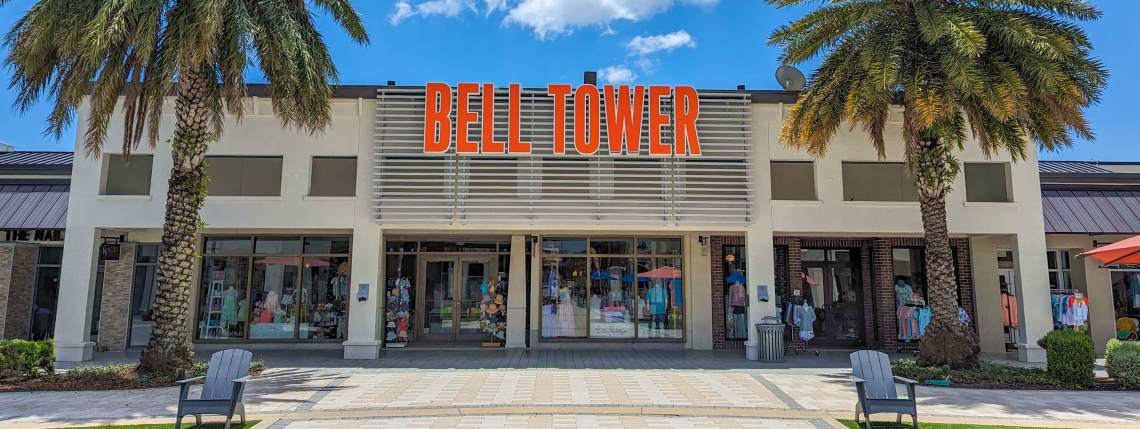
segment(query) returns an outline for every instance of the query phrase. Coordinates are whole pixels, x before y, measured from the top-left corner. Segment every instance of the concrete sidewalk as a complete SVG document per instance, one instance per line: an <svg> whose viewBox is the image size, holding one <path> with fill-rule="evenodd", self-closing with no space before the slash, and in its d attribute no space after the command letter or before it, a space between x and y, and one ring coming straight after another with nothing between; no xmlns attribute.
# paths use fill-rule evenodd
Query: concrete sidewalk
<svg viewBox="0 0 1140 429"><path fill-rule="evenodd" d="M597 426L602 427L833 427L835 418L853 418L855 397L845 352L823 352L821 356L791 357L783 364L761 364L744 360L739 352L670 351L390 350L376 361L345 361L334 351L260 352L270 370L250 383L245 403L252 418L262 419L265 428L448 427L456 426L501 427ZM1135 427L1140 420L1140 392L1015 391L918 387L921 421L963 421L1047 427ZM169 420L175 411L177 388L119 392L43 392L0 394L0 426L52 427L103 422ZM130 355L99 354L98 361L131 359Z"/></svg>

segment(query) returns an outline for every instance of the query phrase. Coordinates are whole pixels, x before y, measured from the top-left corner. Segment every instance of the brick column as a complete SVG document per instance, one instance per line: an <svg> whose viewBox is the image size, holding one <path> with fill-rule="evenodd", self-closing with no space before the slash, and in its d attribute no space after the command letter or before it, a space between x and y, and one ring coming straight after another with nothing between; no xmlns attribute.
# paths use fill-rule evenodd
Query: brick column
<svg viewBox="0 0 1140 429"><path fill-rule="evenodd" d="M864 332L862 338L866 347L871 348L876 337L874 310L874 287L868 285L873 285L873 276L876 271L872 265L872 249L870 240L863 240L860 246L861 281L863 298Z"/></svg>
<svg viewBox="0 0 1140 429"><path fill-rule="evenodd" d="M131 314L130 310L136 248L136 243L123 243L120 249L120 259L105 261L100 314L98 325L98 333L97 346L101 348L105 346L107 351L125 351L128 345L128 328L131 322Z"/></svg>
<svg viewBox="0 0 1140 429"><path fill-rule="evenodd" d="M711 236L709 241L711 268L711 292L712 304L711 309L713 340L713 349L743 349L745 341L727 341L726 336L726 329L727 317L725 313L724 302L725 291L724 286L725 280L729 274L724 272L724 245L745 245L743 236ZM775 286L773 285L770 293L775 293ZM744 255L735 255L740 259ZM745 252L751 251L746 248Z"/></svg>
<svg viewBox="0 0 1140 429"><path fill-rule="evenodd" d="M890 240L885 238L874 238L872 245L873 268L874 274L873 286L876 303L874 317L877 323L877 330L880 348L888 350L896 348L897 344L897 315L895 305L893 251Z"/></svg>
<svg viewBox="0 0 1140 429"><path fill-rule="evenodd" d="M970 245L969 239L952 239L953 250L956 255L956 276L958 284L958 289L960 306L965 309L971 320L970 325L977 333L976 313L974 297L974 288L972 276L972 269Z"/></svg>
<svg viewBox="0 0 1140 429"><path fill-rule="evenodd" d="M38 246L26 244L7 243L0 246L0 338L7 339L28 339L30 335L36 277L35 273L38 254Z"/></svg>

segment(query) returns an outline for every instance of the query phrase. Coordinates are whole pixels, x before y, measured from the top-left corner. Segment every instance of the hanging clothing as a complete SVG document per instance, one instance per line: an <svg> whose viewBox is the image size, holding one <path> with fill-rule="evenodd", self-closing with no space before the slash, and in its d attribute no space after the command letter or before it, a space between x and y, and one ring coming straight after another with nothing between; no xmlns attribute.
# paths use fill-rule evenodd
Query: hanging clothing
<svg viewBox="0 0 1140 429"><path fill-rule="evenodd" d="M1001 296L1001 302L1004 326L1015 328L1019 327L1019 321L1017 297L1007 293L1003 293Z"/></svg>
<svg viewBox="0 0 1140 429"><path fill-rule="evenodd" d="M542 324L542 334L543 338L555 338L557 334L557 312L555 304L543 305L542 316L543 317Z"/></svg>
<svg viewBox="0 0 1140 429"><path fill-rule="evenodd" d="M331 280L331 287L333 295L335 300L340 301L347 299L347 285L348 283L347 276L338 276ZM397 285L399 284L397 281Z"/></svg>
<svg viewBox="0 0 1140 429"><path fill-rule="evenodd" d="M237 305L239 295L236 290L231 288L222 293L223 302L221 312L221 323L223 326L230 325L235 325L239 320L239 315Z"/></svg>
<svg viewBox="0 0 1140 429"><path fill-rule="evenodd" d="M1140 274L1132 274L1130 283L1129 292L1132 295L1140 295Z"/></svg>
<svg viewBox="0 0 1140 429"><path fill-rule="evenodd" d="M668 296L665 288L658 284L651 287L647 293L646 300L648 302L651 315L664 314L666 309L666 305L668 301Z"/></svg>
<svg viewBox="0 0 1140 429"><path fill-rule="evenodd" d="M746 302L745 289L744 285L740 283L734 283L729 287L730 303L731 306L746 306Z"/></svg>
<svg viewBox="0 0 1140 429"><path fill-rule="evenodd" d="M815 310L813 307L805 303L804 305L799 306L796 310L797 319L800 319L797 325L800 328L799 333L800 338L805 341L809 341L814 338L814 331L813 324L816 319Z"/></svg>
<svg viewBox="0 0 1140 429"><path fill-rule="evenodd" d="M931 319L931 310L927 308L918 308L915 312L915 317L917 321L917 336L924 336L926 326L930 323Z"/></svg>
<svg viewBox="0 0 1140 429"><path fill-rule="evenodd" d="M897 280L895 287L896 303L896 307L900 307L906 304L913 296L913 288L901 280Z"/></svg>
<svg viewBox="0 0 1140 429"><path fill-rule="evenodd" d="M958 307L958 316L960 321L964 324L969 324L971 320L968 314L964 308L960 307Z"/></svg>
<svg viewBox="0 0 1140 429"><path fill-rule="evenodd" d="M563 288L560 292L559 296L558 313L558 331L557 333L559 337L572 337L576 336L575 316L575 310L569 288Z"/></svg>

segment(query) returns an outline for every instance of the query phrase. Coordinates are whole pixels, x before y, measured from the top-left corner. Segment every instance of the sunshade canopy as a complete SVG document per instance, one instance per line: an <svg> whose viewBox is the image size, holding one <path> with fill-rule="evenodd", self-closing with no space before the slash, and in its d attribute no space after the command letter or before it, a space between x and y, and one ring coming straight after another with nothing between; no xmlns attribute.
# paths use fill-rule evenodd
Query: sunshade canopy
<svg viewBox="0 0 1140 429"><path fill-rule="evenodd" d="M1101 261L1102 265L1140 264L1140 236L1136 236L1108 245L1096 248L1080 254L1077 258L1091 257L1097 260Z"/></svg>

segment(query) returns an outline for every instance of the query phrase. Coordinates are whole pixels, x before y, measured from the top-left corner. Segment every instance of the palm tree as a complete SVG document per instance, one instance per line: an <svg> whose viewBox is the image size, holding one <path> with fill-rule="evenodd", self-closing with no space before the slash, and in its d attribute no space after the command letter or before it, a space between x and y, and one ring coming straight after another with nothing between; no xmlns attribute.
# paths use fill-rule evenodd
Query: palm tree
<svg viewBox="0 0 1140 429"><path fill-rule="evenodd" d="M202 224L199 215L205 196L203 162L210 143L219 139L226 114L240 121L246 94L245 74L254 62L267 81L274 112L284 126L313 134L321 132L331 121L332 83L338 75L322 37L313 21L312 8L328 13L357 43L368 43L368 35L358 14L347 0L40 0L17 21L6 37L6 64L14 70L9 86L18 93L14 106L23 112L45 97L54 106L47 120L47 132L59 139L84 103L90 103L84 145L87 157L99 157L106 141L112 114L120 105L125 117L122 151L127 154L145 138L152 148L159 139L163 108L171 94L174 100L175 126L173 136L169 136L174 162L170 175L154 306L154 328L140 359L142 372L164 372L186 367L192 360L192 350L186 332L196 234Z"/></svg>
<svg viewBox="0 0 1140 429"><path fill-rule="evenodd" d="M1099 19L1102 11L1083 0L830 0L826 5L771 33L768 44L781 47L785 64L799 64L821 55L822 61L781 129L781 143L822 158L840 126L863 128L882 160L885 155L884 131L892 109L902 106L905 161L917 185L925 235L927 280L932 319L921 344L920 364L969 368L977 366L979 349L974 333L957 318L957 290L947 230L945 197L961 168L955 155L972 135L986 156L1008 150L1014 160L1024 160L1033 146L1052 151L1073 145L1075 137L1091 140L1094 136L1082 110L1098 102L1108 74L1093 54L1087 35L1075 22ZM779 8L814 3L819 0L765 0Z"/></svg>

